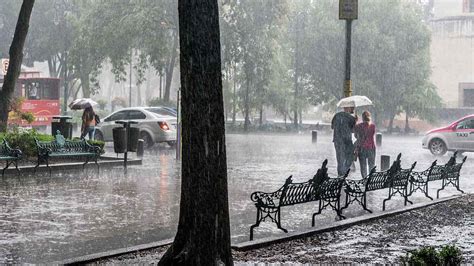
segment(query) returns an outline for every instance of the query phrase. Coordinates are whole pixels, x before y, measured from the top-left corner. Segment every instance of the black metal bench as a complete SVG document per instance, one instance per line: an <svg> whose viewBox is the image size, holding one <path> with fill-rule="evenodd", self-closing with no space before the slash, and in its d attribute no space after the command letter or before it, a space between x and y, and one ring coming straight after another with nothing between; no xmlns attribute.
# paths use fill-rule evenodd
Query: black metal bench
<svg viewBox="0 0 474 266"><path fill-rule="evenodd" d="M4 139L0 142L0 161L4 161L6 162L6 166L2 169L2 179L4 176L5 170L12 164L14 164L18 174L20 174L20 170L18 168L18 161L21 160L22 156L22 151L18 149L13 149L9 146L8 142Z"/></svg>
<svg viewBox="0 0 474 266"><path fill-rule="evenodd" d="M312 227L315 223L315 216L321 213L323 209L330 207L335 210L337 214L341 219L346 218L341 214L340 205L340 200L341 190L349 170L344 177L336 178L330 178L327 173L327 160L325 160L321 168L317 172L312 179L302 183L293 183L292 176L287 178L285 184L275 192L269 193L258 191L251 194L251 199L255 204L257 211L256 223L250 227L250 240L253 240L253 232L254 228L259 226L259 224L267 218L276 223L277 227L287 233L287 230L281 226L281 207L288 206L315 201L319 201L319 205L318 212L314 213L312 217Z"/></svg>
<svg viewBox="0 0 474 266"><path fill-rule="evenodd" d="M428 186L429 182L442 180L442 187L437 190L437 198L439 198L439 192L444 189L447 185L452 184L456 189L462 193L464 193L459 187L459 178L462 167L467 158L466 155L460 163L456 163L457 152L456 150L447 163L443 165L438 165L436 160L432 163L430 167L425 170L420 172L412 171L410 178L410 191L409 195L411 195L418 190L424 193L427 198L433 200L433 198L428 195Z"/></svg>
<svg viewBox="0 0 474 266"><path fill-rule="evenodd" d="M97 161L99 157L101 152L100 147L90 145L85 139L77 141L73 141L67 140L57 130L57 134L54 141L40 141L35 138L36 146L37 146L38 158L37 164L34 169L35 173L41 163L45 163L49 170L51 175L51 168L49 165L49 160L52 158L85 158L85 161L83 165L83 169L88 162L93 159L99 170L99 165Z"/></svg>
<svg viewBox="0 0 474 266"><path fill-rule="evenodd" d="M416 164L416 162L412 164L411 168L405 169L401 169L400 153L389 169L385 171L376 172L376 167L372 168L369 174L365 178L357 180L352 180L346 179L344 189L346 195L345 204L342 209L347 208L352 202L358 202L363 208L365 210L371 213L373 211L367 208L367 192L383 189L388 189L388 198L384 199L382 209L385 210L385 205L387 201L391 199L393 195L400 194L404 199L404 205L408 202L412 204L412 202L408 200L408 191L407 187L410 174Z"/></svg>

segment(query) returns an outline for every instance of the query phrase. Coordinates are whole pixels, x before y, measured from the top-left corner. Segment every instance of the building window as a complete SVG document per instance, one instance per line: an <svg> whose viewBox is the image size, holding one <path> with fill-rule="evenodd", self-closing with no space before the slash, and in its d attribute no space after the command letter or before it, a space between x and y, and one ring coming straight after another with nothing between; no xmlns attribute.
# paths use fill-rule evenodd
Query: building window
<svg viewBox="0 0 474 266"><path fill-rule="evenodd" d="M463 0L463 12L466 13L470 13L474 12L474 0Z"/></svg>
<svg viewBox="0 0 474 266"><path fill-rule="evenodd" d="M463 106L466 107L474 107L474 88L465 88L464 91L464 101Z"/></svg>

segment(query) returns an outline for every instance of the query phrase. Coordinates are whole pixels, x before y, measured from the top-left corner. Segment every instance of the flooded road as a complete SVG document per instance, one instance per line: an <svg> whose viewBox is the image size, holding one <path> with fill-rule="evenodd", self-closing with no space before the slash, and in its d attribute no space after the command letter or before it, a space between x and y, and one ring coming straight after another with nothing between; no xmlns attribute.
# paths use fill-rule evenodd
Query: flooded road
<svg viewBox="0 0 474 266"><path fill-rule="evenodd" d="M17 177L11 176L4 178L0 183L0 263L36 263L57 261L93 253L166 239L173 237L177 227L180 186L180 165L176 162L174 150L160 146L146 152L143 165L129 167L128 175L124 175L122 167L101 169L99 176L93 166L84 172L74 171L66 173L53 172L53 176L46 175ZM335 155L330 136L320 135L317 144L311 143L311 135L227 135L227 148L232 242L239 242L248 240L250 226L255 222L256 211L249 194L258 190L269 192L277 190L289 175L293 175L294 182L305 181L312 177L325 158L329 158L329 173L335 173ZM390 155L393 160L399 152L403 153L401 164L405 167L418 160L416 170L424 170L435 158L426 150L421 150L421 137L384 137L382 147L377 150L377 165L381 154ZM312 214L316 206L312 203L282 208L282 226L291 231L310 227ZM474 193L474 160L469 157L461 174L461 188L466 192ZM272 223L264 222L255 231L255 238L284 234ZM386 190L369 194L368 207L375 211L381 211L382 199L386 197ZM332 211L325 210L315 221L320 224L334 222L336 214ZM352 205L344 212L349 218L367 213L359 206ZM387 209L400 208L404 202L397 197L387 203ZM430 200L417 193L411 198L415 203ZM442 197L459 193L450 187L441 193ZM431 185L430 195L435 195L440 182ZM360 178L359 172L351 173L351 178ZM448 161L448 155L438 159L443 162ZM474 154L466 153L471 158Z"/></svg>

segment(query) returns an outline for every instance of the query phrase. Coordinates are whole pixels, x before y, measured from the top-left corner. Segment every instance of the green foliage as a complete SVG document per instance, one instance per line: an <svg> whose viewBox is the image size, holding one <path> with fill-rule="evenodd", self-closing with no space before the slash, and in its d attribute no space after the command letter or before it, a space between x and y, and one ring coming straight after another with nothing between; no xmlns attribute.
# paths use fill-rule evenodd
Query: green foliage
<svg viewBox="0 0 474 266"><path fill-rule="evenodd" d="M442 248L439 252L439 256L441 260L443 265L447 265L451 266L455 265L459 265L461 264L463 260L462 253L460 249L454 245L447 245L442 247Z"/></svg>
<svg viewBox="0 0 474 266"><path fill-rule="evenodd" d="M7 133L0 133L0 139L5 138L9 144L12 148L16 148L22 150L23 154L26 158L30 157L34 157L37 155L37 151L36 147L35 138L41 141L50 141L54 140L54 137L50 135L38 133L35 129L23 130L19 128L15 128Z"/></svg>
<svg viewBox="0 0 474 266"><path fill-rule="evenodd" d="M430 246L411 251L405 256L401 258L401 262L405 265L418 265L422 266L441 265L460 265L463 259L462 254L460 249L453 245L447 245L443 246L439 252L433 247Z"/></svg>
<svg viewBox="0 0 474 266"><path fill-rule="evenodd" d="M153 98L148 101L148 106L155 107L159 106L172 107L176 107L176 103L172 101L168 101L168 102L161 98L157 97Z"/></svg>

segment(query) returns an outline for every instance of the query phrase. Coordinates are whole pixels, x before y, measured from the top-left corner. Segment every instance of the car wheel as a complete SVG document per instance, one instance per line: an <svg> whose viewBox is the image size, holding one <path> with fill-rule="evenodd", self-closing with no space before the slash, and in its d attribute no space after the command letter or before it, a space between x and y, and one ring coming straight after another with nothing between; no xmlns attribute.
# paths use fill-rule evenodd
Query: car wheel
<svg viewBox="0 0 474 266"><path fill-rule="evenodd" d="M176 141L168 141L167 144L171 147L175 147L176 145Z"/></svg>
<svg viewBox="0 0 474 266"><path fill-rule="evenodd" d="M447 148L445 142L442 140L437 138L432 140L431 140L429 144L429 148L431 153L436 156L441 156L445 154L447 152Z"/></svg>
<svg viewBox="0 0 474 266"><path fill-rule="evenodd" d="M144 148L146 149L151 148L154 144L154 143L150 135L146 132L142 131L141 133L140 131L140 140L141 138L144 142Z"/></svg>

